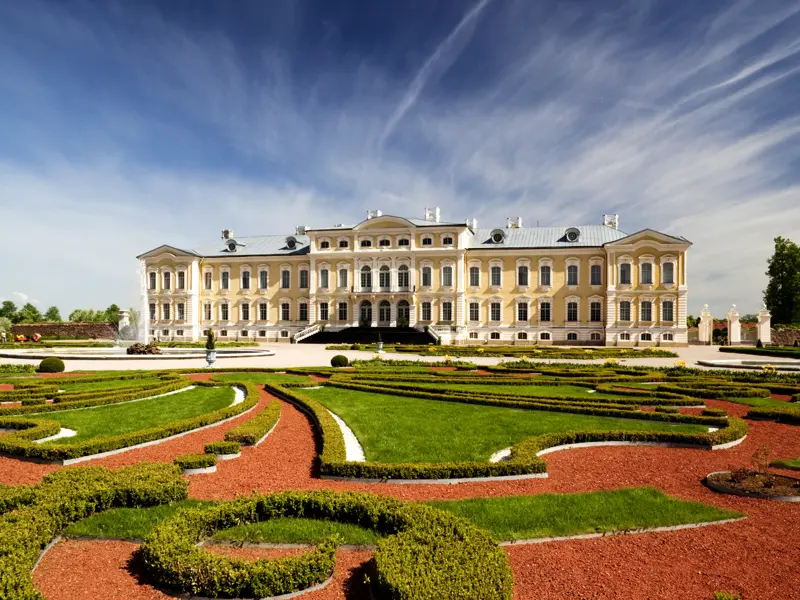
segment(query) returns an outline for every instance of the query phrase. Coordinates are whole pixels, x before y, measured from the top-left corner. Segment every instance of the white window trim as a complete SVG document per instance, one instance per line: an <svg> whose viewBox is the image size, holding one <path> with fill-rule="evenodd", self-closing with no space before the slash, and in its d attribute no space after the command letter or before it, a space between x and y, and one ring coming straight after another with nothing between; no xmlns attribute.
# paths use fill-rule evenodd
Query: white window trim
<svg viewBox="0 0 800 600"><path fill-rule="evenodd" d="M430 290L433 286L433 278L434 274L433 267L433 262L430 260L424 260L419 262L419 266L420 288L426 290ZM427 267L431 269L431 279L430 285L424 285L423 270Z"/></svg>
<svg viewBox="0 0 800 600"><path fill-rule="evenodd" d="M538 287L540 291L545 292L550 291L553 285L554 272L553 271L553 259L546 257L538 259L537 275L537 279ZM550 285L543 285L541 279L541 269L544 265L550 268Z"/></svg>
<svg viewBox="0 0 800 600"><path fill-rule="evenodd" d="M165 293L169 292L170 293L175 290L176 279L174 273L173 269L170 267L161 267L159 277L158 276L159 282L160 290ZM170 287L168 290L164 285L164 278L166 274L169 274L170 280Z"/></svg>
<svg viewBox="0 0 800 600"><path fill-rule="evenodd" d="M374 250L376 248L375 241L373 236L360 236L360 235L356 238L357 242L357 251L362 251L366 252ZM368 247L362 247L362 242L369 241L371 245Z"/></svg>
<svg viewBox="0 0 800 600"><path fill-rule="evenodd" d="M657 308L654 296L642 296L638 298L637 307L637 311L636 318L637 322L651 323L655 323L656 321L653 317L657 316ZM644 321L642 318L642 303L650 301L650 306L651 316L650 320Z"/></svg>
<svg viewBox="0 0 800 600"><path fill-rule="evenodd" d="M202 281L200 282L200 286L201 292L212 292L214 288L214 268L211 266L204 266L202 274ZM211 273L211 287L207 289L205 286L206 273Z"/></svg>
<svg viewBox="0 0 800 600"><path fill-rule="evenodd" d="M594 295L587 298L587 322L592 323L602 323L604 320L604 308L605 300L603 296ZM600 321L591 321L591 304L596 302L600 304Z"/></svg>
<svg viewBox="0 0 800 600"><path fill-rule="evenodd" d="M547 330L539 332L537 337L538 341L553 341L553 335L551 331ZM546 335L548 335L547 339L545 339L541 336Z"/></svg>
<svg viewBox="0 0 800 600"><path fill-rule="evenodd" d="M300 304L306 304L307 317L309 318L305 320L310 322L311 312L311 304L308 297L300 297L302 298L297 298L295 302L296 306L296 321L301 322L306 322L304 321L300 321Z"/></svg>
<svg viewBox="0 0 800 600"><path fill-rule="evenodd" d="M292 302L290 298L284 297L279 299L278 304L278 322L283 323L292 322ZM285 304L289 304L289 319L283 319L283 307Z"/></svg>
<svg viewBox="0 0 800 600"><path fill-rule="evenodd" d="M480 324L481 306L482 302L480 297L469 297L466 302L466 320L469 324L474 326ZM470 306L473 302L478 304L478 319L474 320L470 319Z"/></svg>
<svg viewBox="0 0 800 600"><path fill-rule="evenodd" d="M413 238L407 234L397 235L395 242L398 249L406 248L410 249L412 245ZM400 241L403 240L408 240L408 245L401 246Z"/></svg>
<svg viewBox="0 0 800 600"><path fill-rule="evenodd" d="M487 299L487 322L489 327L500 327L503 323L504 309L503 296L493 296ZM500 305L500 319L496 321L492 320L492 304L499 303Z"/></svg>
<svg viewBox="0 0 800 600"><path fill-rule="evenodd" d="M257 285L257 290L262 293L264 293L268 290L270 282L269 271L268 265L262 264L257 265L257 278L258 276ZM266 280L267 286L264 288L261 287L261 275L262 271L266 273Z"/></svg>
<svg viewBox="0 0 800 600"><path fill-rule="evenodd" d="M256 302L256 308L257 312L255 321L259 323L264 323L269 322L269 303L266 299L261 299ZM266 306L266 319L261 319L261 315L260 308L262 304Z"/></svg>
<svg viewBox="0 0 800 600"><path fill-rule="evenodd" d="M229 324L232 323L231 318L231 303L226 299L219 303L218 309L219 321L221 323ZM223 306L227 306L228 317L227 319L223 319Z"/></svg>
<svg viewBox="0 0 800 600"><path fill-rule="evenodd" d="M431 247L433 247L434 237L433 235L429 234L424 234L420 236L420 248ZM431 240L431 242L430 246L426 246L424 242L427 238Z"/></svg>
<svg viewBox="0 0 800 600"><path fill-rule="evenodd" d="M676 287L677 275L678 270L677 266L678 258L673 255L662 255L660 258L659 283L662 288L668 289L672 289ZM664 265L671 262L673 271L673 283L664 283Z"/></svg>
<svg viewBox="0 0 800 600"><path fill-rule="evenodd" d="M601 289L603 285L603 281L605 277L604 272L604 259L601 257L593 257L588 260L589 267L588 280L592 290L596 290ZM591 268L594 266L600 266L600 284L592 284L591 275Z"/></svg>
<svg viewBox="0 0 800 600"><path fill-rule="evenodd" d="M564 302L564 320L565 324L570 324L574 323L579 324L581 323L581 300L580 296L573 295L565 297ZM568 306L571 301L577 304L577 321L568 321ZM567 325L570 326L576 326L574 325Z"/></svg>
<svg viewBox="0 0 800 600"><path fill-rule="evenodd" d="M352 242L350 238L345 236L341 236L336 238L336 245L335 250L340 251L349 251L353 249ZM345 240L348 244L346 248L341 248L340 243Z"/></svg>
<svg viewBox="0 0 800 600"><path fill-rule="evenodd" d="M435 303L433 297L421 297L418 304L419 308L419 321L426 323L434 323L433 317L435 313ZM430 314L431 319L426 320L423 316L423 304L430 303L431 307Z"/></svg>
<svg viewBox="0 0 800 600"><path fill-rule="evenodd" d="M249 272L250 280L250 286L246 291L252 291L253 287L253 276L252 278L253 270L249 264L240 265L239 270L240 279L239 280L239 289L242 290L246 289L242 287L242 282L244 272Z"/></svg>
<svg viewBox="0 0 800 600"><path fill-rule="evenodd" d="M565 332L565 341L582 341L581 339L580 332L574 330L570 330ZM571 335L575 335L575 340L570 340L569 337Z"/></svg>
<svg viewBox="0 0 800 600"><path fill-rule="evenodd" d="M188 291L189 287L189 275L188 268L184 265L178 265L175 269L175 274L174 289L179 292L184 292ZM183 272L184 278L184 288L179 288L178 286L179 274Z"/></svg>
<svg viewBox="0 0 800 600"><path fill-rule="evenodd" d="M451 260L445 260L440 262L440 285L443 290L449 291L455 289L457 281L457 276L455 262ZM444 271L445 267L451 267L451 285L444 285Z"/></svg>
<svg viewBox="0 0 800 600"><path fill-rule="evenodd" d="M439 322L444 323L448 323L455 324L456 320L456 306L455 299L451 297L443 297L439 299L438 304ZM448 321L444 319L444 303L450 303L451 307L451 317Z"/></svg>
<svg viewBox="0 0 800 600"><path fill-rule="evenodd" d="M159 272L158 268L154 267L150 267L147 271L147 277L146 284L148 292L155 293L160 290L160 279ZM155 274L155 287L150 287L151 274ZM212 286L213 284L213 275L212 277Z"/></svg>
<svg viewBox="0 0 800 600"><path fill-rule="evenodd" d="M503 261L500 259L491 259L489 262L489 286L491 290L496 291L500 290L503 286ZM499 285L493 284L492 279L492 267L500 267L500 281Z"/></svg>
<svg viewBox="0 0 800 600"><path fill-rule="evenodd" d="M441 246L447 248L455 248L457 245L458 236L454 233L441 233L439 236ZM444 241L447 237L451 238L454 242L451 244L445 245Z"/></svg>
<svg viewBox="0 0 800 600"><path fill-rule="evenodd" d="M317 263L317 289L327 290L331 289L331 276L332 272L331 265L327 262ZM325 288L321 285L322 281L321 275L323 270L328 270L328 284ZM336 276L338 277L338 272L336 272Z"/></svg>
<svg viewBox="0 0 800 600"><path fill-rule="evenodd" d="M638 263L637 284L640 289L648 290L652 289L656 284L656 279L655 256L651 255L643 255L638 257ZM642 272L644 264L649 264L651 271L651 283L642 283Z"/></svg>
<svg viewBox="0 0 800 600"><path fill-rule="evenodd" d="M473 259L468 261L467 266L467 287L473 290L480 288L482 279L482 261ZM476 286L471 285L470 274L470 269L477 266L478 270L478 285Z"/></svg>
<svg viewBox="0 0 800 600"><path fill-rule="evenodd" d="M537 300L537 322L541 324L542 323L553 323L553 315L554 311L553 308L554 298L547 296L540 296ZM543 302L547 302L550 306L550 319L546 321L541 321L541 306Z"/></svg>
<svg viewBox="0 0 800 600"><path fill-rule="evenodd" d="M379 250L390 250L394 249L393 247L392 240L391 236L387 235L381 235L377 237L376 242L377 246L375 247ZM389 242L388 246L381 246L381 242L385 240Z"/></svg>
<svg viewBox="0 0 800 600"><path fill-rule="evenodd" d="M517 325L527 324L532 320L531 301L530 297L524 296L519 296L515 298L514 309L514 320ZM520 304L525 304L527 308L528 319L523 321L519 320L519 308L518 308Z"/></svg>
<svg viewBox="0 0 800 600"><path fill-rule="evenodd" d="M531 265L529 259L520 258L516 260L515 269L515 280L516 286L519 291L526 291L530 288L531 276ZM527 267L528 271L528 285L521 285L519 281L519 268L522 266Z"/></svg>
<svg viewBox="0 0 800 600"><path fill-rule="evenodd" d="M252 318L253 314L252 310L253 306L253 302L248 298L244 298L239 300L238 306L239 314L239 321L251 323L253 320ZM248 319L244 319L242 313L242 308L244 304L248 304Z"/></svg>
<svg viewBox="0 0 800 600"><path fill-rule="evenodd" d="M616 270L616 289L629 289L633 286L634 278L634 261L632 257L627 255L618 256ZM630 276L630 283L621 283L621 266L624 264L629 264L631 273Z"/></svg>
<svg viewBox="0 0 800 600"><path fill-rule="evenodd" d="M334 245L330 237L321 237L316 240L316 246L319 251L323 252L327 252L333 250L330 246ZM329 246L328 248L321 248L323 242L328 242Z"/></svg>
<svg viewBox="0 0 800 600"><path fill-rule="evenodd" d="M280 275L279 284L279 289L284 290L288 290L292 288L292 265L285 263L280 265L279 270ZM289 272L289 287L283 287L283 274L284 270Z"/></svg>
<svg viewBox="0 0 800 600"><path fill-rule="evenodd" d="M659 323L670 323L674 326L678 326L678 310L677 297L672 295L668 295L659 297L658 308ZM671 321L665 321L663 318L663 302L672 302L673 318Z"/></svg>
<svg viewBox="0 0 800 600"><path fill-rule="evenodd" d="M633 323L635 319L633 318L636 316L634 312L635 310L633 298L624 296L618 298L615 306L616 312L616 317L615 321L625 323ZM630 305L630 310L629 319L623 321L621 318L621 304L624 302L628 302Z"/></svg>
<svg viewBox="0 0 800 600"><path fill-rule="evenodd" d="M223 294L227 294L231 289L232 282L231 279L231 270L229 265L221 265L219 268L219 282L218 293ZM222 284L223 278L223 273L228 273L228 288L223 288Z"/></svg>
<svg viewBox="0 0 800 600"><path fill-rule="evenodd" d="M581 283L581 262L579 258L575 257L568 257L565 262L565 285L568 290L572 291L577 290ZM577 284L567 285L568 279L568 271L570 266L575 266L577 269Z"/></svg>

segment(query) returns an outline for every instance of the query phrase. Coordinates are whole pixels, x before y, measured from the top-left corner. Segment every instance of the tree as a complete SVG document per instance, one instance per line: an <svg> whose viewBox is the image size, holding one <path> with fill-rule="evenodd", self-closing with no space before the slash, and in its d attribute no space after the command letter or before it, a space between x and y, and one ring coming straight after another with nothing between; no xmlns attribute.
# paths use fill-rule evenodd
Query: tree
<svg viewBox="0 0 800 600"><path fill-rule="evenodd" d="M746 314L742 316L741 316L739 320L743 323L754 323L758 322L758 315L756 314Z"/></svg>
<svg viewBox="0 0 800 600"><path fill-rule="evenodd" d="M2 303L2 305L0 308L0 317L3 317L13 321L13 320L16 315L17 311L17 307L15 303L11 301L7 300Z"/></svg>
<svg viewBox="0 0 800 600"><path fill-rule="evenodd" d="M16 322L27 323L35 323L42 322L43 318L41 312L31 303L26 303L19 311L16 316L19 320Z"/></svg>
<svg viewBox="0 0 800 600"><path fill-rule="evenodd" d="M691 315L688 315L686 319L686 323L688 328L696 327L699 326L699 318L696 318Z"/></svg>
<svg viewBox="0 0 800 600"><path fill-rule="evenodd" d="M62 318L60 314L59 310L56 306L52 306L47 309L44 315L45 321L50 322L62 322Z"/></svg>
<svg viewBox="0 0 800 600"><path fill-rule="evenodd" d="M9 318L5 317L0 317L0 332L10 332L13 324Z"/></svg>
<svg viewBox="0 0 800 600"><path fill-rule="evenodd" d="M119 323L119 318L120 308L115 304L111 304L105 311L106 320L113 323Z"/></svg>
<svg viewBox="0 0 800 600"><path fill-rule="evenodd" d="M772 324L791 324L800 322L800 247L789 239L778 236L775 240L775 250L773 255L768 261L768 269L766 273L769 279L767 287L764 291L764 301L772 316Z"/></svg>

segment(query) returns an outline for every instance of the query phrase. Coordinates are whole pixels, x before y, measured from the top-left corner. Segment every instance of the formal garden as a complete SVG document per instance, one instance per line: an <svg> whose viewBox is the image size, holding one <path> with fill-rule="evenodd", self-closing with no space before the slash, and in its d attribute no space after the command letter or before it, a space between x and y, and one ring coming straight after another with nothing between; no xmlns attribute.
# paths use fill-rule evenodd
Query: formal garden
<svg viewBox="0 0 800 600"><path fill-rule="evenodd" d="M604 364L534 363L521 353L497 366L478 366L448 355L438 362L334 359L335 368L59 372L58 366L0 365L0 599L85 597L166 598L179 594L208 598L268 598L301 592L308 598L473 599L616 597L645 598L789 598L795 592L800 456L800 376L765 371L699 371L677 362L672 367L632 367L609 356Z"/></svg>

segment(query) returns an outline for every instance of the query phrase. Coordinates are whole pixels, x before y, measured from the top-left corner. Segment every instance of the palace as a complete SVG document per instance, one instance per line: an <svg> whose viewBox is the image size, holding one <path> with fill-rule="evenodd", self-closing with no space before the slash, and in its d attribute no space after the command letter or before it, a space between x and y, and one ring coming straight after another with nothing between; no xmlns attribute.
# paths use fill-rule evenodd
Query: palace
<svg viewBox="0 0 800 600"><path fill-rule="evenodd" d="M164 245L140 255L146 331L155 339L197 340L212 329L220 340L311 341L317 332L357 327L414 328L445 344L562 344L636 346L686 344L687 264L688 240L647 229L628 235L618 229L618 215L605 215L601 225L554 227L523 227L520 217L509 218L505 227L479 228L475 218L460 222L442 221L438 208L426 209L423 219L384 215L379 211L369 211L366 219L357 225L322 228L297 227L295 235L239 237L224 229L220 240L193 250Z"/></svg>

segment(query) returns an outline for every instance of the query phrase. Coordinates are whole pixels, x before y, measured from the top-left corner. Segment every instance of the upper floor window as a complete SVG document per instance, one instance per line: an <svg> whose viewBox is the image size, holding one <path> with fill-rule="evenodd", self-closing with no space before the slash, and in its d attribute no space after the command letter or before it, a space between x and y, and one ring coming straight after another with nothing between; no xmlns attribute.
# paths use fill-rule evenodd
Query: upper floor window
<svg viewBox="0 0 800 600"><path fill-rule="evenodd" d="M448 301L444 301L441 306L442 312L442 321L448 322L453 320L452 307L452 302Z"/></svg>
<svg viewBox="0 0 800 600"><path fill-rule="evenodd" d="M248 321L250 320L250 306L248 302L243 302L240 307L240 316L241 320Z"/></svg>
<svg viewBox="0 0 800 600"><path fill-rule="evenodd" d="M379 287L385 289L389 289L391 285L391 274L390 270L388 266L384 265L385 266L380 267L379 274Z"/></svg>
<svg viewBox="0 0 800 600"><path fill-rule="evenodd" d="M652 303L649 301L642 301L640 305L640 321L652 321Z"/></svg>
<svg viewBox="0 0 800 600"><path fill-rule="evenodd" d="M591 265L590 270L590 284L594 286L595 285L602 285L602 267L599 265Z"/></svg>
<svg viewBox="0 0 800 600"><path fill-rule="evenodd" d="M453 267L448 265L442 268L442 285L445 287L453 287Z"/></svg>
<svg viewBox="0 0 800 600"><path fill-rule="evenodd" d="M322 241L321 241L319 246L321 250L322 249L329 249L330 247L330 242L326 240Z"/></svg>
<svg viewBox="0 0 800 600"><path fill-rule="evenodd" d="M674 306L672 301L662 301L662 321L669 322L674 322Z"/></svg>
<svg viewBox="0 0 800 600"><path fill-rule="evenodd" d="M246 290L250 290L250 271L246 270L241 273L241 289Z"/></svg>
<svg viewBox="0 0 800 600"><path fill-rule="evenodd" d="M578 302L567 302L567 322L578 322Z"/></svg>
<svg viewBox="0 0 800 600"><path fill-rule="evenodd" d="M619 273L620 277L619 280L620 284L624 284L626 285L631 284L631 265L628 263L624 263L619 266L620 271Z"/></svg>
<svg viewBox="0 0 800 600"><path fill-rule="evenodd" d="M501 322L501 302L492 302L490 305L490 320L493 322Z"/></svg>
<svg viewBox="0 0 800 600"><path fill-rule="evenodd" d="M309 271L304 269L299 271L299 286L301 289L305 289L309 288Z"/></svg>
<svg viewBox="0 0 800 600"><path fill-rule="evenodd" d="M398 269L398 286L401 288L409 288L409 269L407 265L401 265Z"/></svg>
<svg viewBox="0 0 800 600"><path fill-rule="evenodd" d="M266 302L263 302L259 304L259 320L263 321L267 321L268 319L268 306Z"/></svg>
<svg viewBox="0 0 800 600"><path fill-rule="evenodd" d="M267 289L268 287L268 272L264 270L263 270L259 272L259 288L262 289Z"/></svg>
<svg viewBox="0 0 800 600"><path fill-rule="evenodd" d="M567 285L574 286L578 286L578 265L567 265Z"/></svg>
<svg viewBox="0 0 800 600"><path fill-rule="evenodd" d="M442 238L442 244L445 246L452 246L453 244L453 238L449 236Z"/></svg>
<svg viewBox="0 0 800 600"><path fill-rule="evenodd" d="M349 247L349 243L348 240L339 240L338 245L338 247L342 249L346 249Z"/></svg>
<svg viewBox="0 0 800 600"><path fill-rule="evenodd" d="M204 320L211 320L212 318L212 305L210 302L204 304Z"/></svg>
<svg viewBox="0 0 800 600"><path fill-rule="evenodd" d="M150 320L156 320L156 304L154 303L150 303L149 306L149 312Z"/></svg>
<svg viewBox="0 0 800 600"><path fill-rule="evenodd" d="M281 305L281 320L284 321L289 321L290 319L290 304L287 302L283 302Z"/></svg>
<svg viewBox="0 0 800 600"><path fill-rule="evenodd" d="M155 272L150 272L149 275L149 284L148 286L150 290L154 290L156 289L157 281L157 276Z"/></svg>
<svg viewBox="0 0 800 600"><path fill-rule="evenodd" d="M493 265L490 269L490 282L491 286L497 287L501 286L502 282L502 268L497 265Z"/></svg>
<svg viewBox="0 0 800 600"><path fill-rule="evenodd" d="M407 238L400 238L398 241L398 246L403 247L411 246L410 245L410 240Z"/></svg>
<svg viewBox="0 0 800 600"><path fill-rule="evenodd" d="M388 247L391 245L391 241L388 239L381 239L378 244L380 248L381 247Z"/></svg>
<svg viewBox="0 0 800 600"><path fill-rule="evenodd" d="M290 272L287 268L281 271L281 289L290 289Z"/></svg>
<svg viewBox="0 0 800 600"><path fill-rule="evenodd" d="M469 285L472 287L479 287L480 283L480 268L476 266L470 266L469 269Z"/></svg>
<svg viewBox="0 0 800 600"><path fill-rule="evenodd" d="M185 320L185 305L184 303L181 303L177 304L177 313L176 318L181 321Z"/></svg>
<svg viewBox="0 0 800 600"><path fill-rule="evenodd" d="M432 321L432 311L431 302L422 302L421 311L422 316L421 319L423 321Z"/></svg>
<svg viewBox="0 0 800 600"><path fill-rule="evenodd" d="M345 268L341 268L338 273L339 279L339 287L344 288L348 287L348 270Z"/></svg>
<svg viewBox="0 0 800 600"><path fill-rule="evenodd" d="M674 284L674 263L670 262L667 262L662 264L662 283L667 284Z"/></svg>
<svg viewBox="0 0 800 600"><path fill-rule="evenodd" d="M209 290L213 289L212 288L212 272L208 271L204 273L204 289Z"/></svg>
<svg viewBox="0 0 800 600"><path fill-rule="evenodd" d="M221 303L220 310L221 320L226 321L230 320L229 319L229 306L227 303L223 303L222 305Z"/></svg>
<svg viewBox="0 0 800 600"><path fill-rule="evenodd" d="M322 269L320 272L320 287L323 288L328 288L329 286L329 273L328 269Z"/></svg>
<svg viewBox="0 0 800 600"><path fill-rule="evenodd" d="M629 301L621 301L619 304L619 321L631 321L631 305Z"/></svg>
<svg viewBox="0 0 800 600"><path fill-rule="evenodd" d="M163 275L163 289L166 290L170 290L171 288L171 273L169 272L164 272Z"/></svg>
<svg viewBox="0 0 800 600"><path fill-rule="evenodd" d="M469 321L476 322L480 320L480 306L478 302L471 302L469 305Z"/></svg>
<svg viewBox="0 0 800 600"><path fill-rule="evenodd" d="M221 289L225 290L229 289L230 285L230 273L227 271L222 271L221 274Z"/></svg>
<svg viewBox="0 0 800 600"><path fill-rule="evenodd" d="M540 268L540 283L539 281L540 286L551 286L551 267L548 265L541 265Z"/></svg>
<svg viewBox="0 0 800 600"><path fill-rule="evenodd" d="M179 271L177 275L177 289L183 290L186 289L186 273L183 271Z"/></svg>
<svg viewBox="0 0 800 600"><path fill-rule="evenodd" d="M329 305L326 301L319 304L319 319L322 321L329 321Z"/></svg>
<svg viewBox="0 0 800 600"><path fill-rule="evenodd" d="M601 302L591 302L590 307L590 321L594 322L598 322L602 320L601 306Z"/></svg>
<svg viewBox="0 0 800 600"><path fill-rule="evenodd" d="M422 269L422 287L430 287L432 283L432 269L428 266L424 266Z"/></svg>
<svg viewBox="0 0 800 600"><path fill-rule="evenodd" d="M369 290L372 286L372 272L369 266L364 266L361 270L361 280L360 284L362 289Z"/></svg>
<svg viewBox="0 0 800 600"><path fill-rule="evenodd" d="M524 265L519 265L517 269L517 280L518 286L525 287L529 286L529 270L528 266Z"/></svg>
<svg viewBox="0 0 800 600"><path fill-rule="evenodd" d="M551 306L550 302L541 302L539 307L540 315L539 320L543 322L551 322Z"/></svg>
<svg viewBox="0 0 800 600"><path fill-rule="evenodd" d="M640 267L641 269L641 284L653 284L653 265L650 263L642 263Z"/></svg>
<svg viewBox="0 0 800 600"><path fill-rule="evenodd" d="M299 304L299 321L309 321L308 307L308 303L303 302Z"/></svg>
<svg viewBox="0 0 800 600"><path fill-rule="evenodd" d="M373 241L366 239L360 241L360 247L365 248L372 247L372 242Z"/></svg>
<svg viewBox="0 0 800 600"><path fill-rule="evenodd" d="M171 314L171 307L169 303L164 303L162 307L162 318L165 320L169 320L171 317L170 312Z"/></svg>
<svg viewBox="0 0 800 600"><path fill-rule="evenodd" d="M423 238L422 239L422 246L432 246L433 242L433 239L430 237L425 237Z"/></svg>
<svg viewBox="0 0 800 600"><path fill-rule="evenodd" d="M517 305L517 321L521 322L528 321L529 316L528 315L528 302L519 302Z"/></svg>

